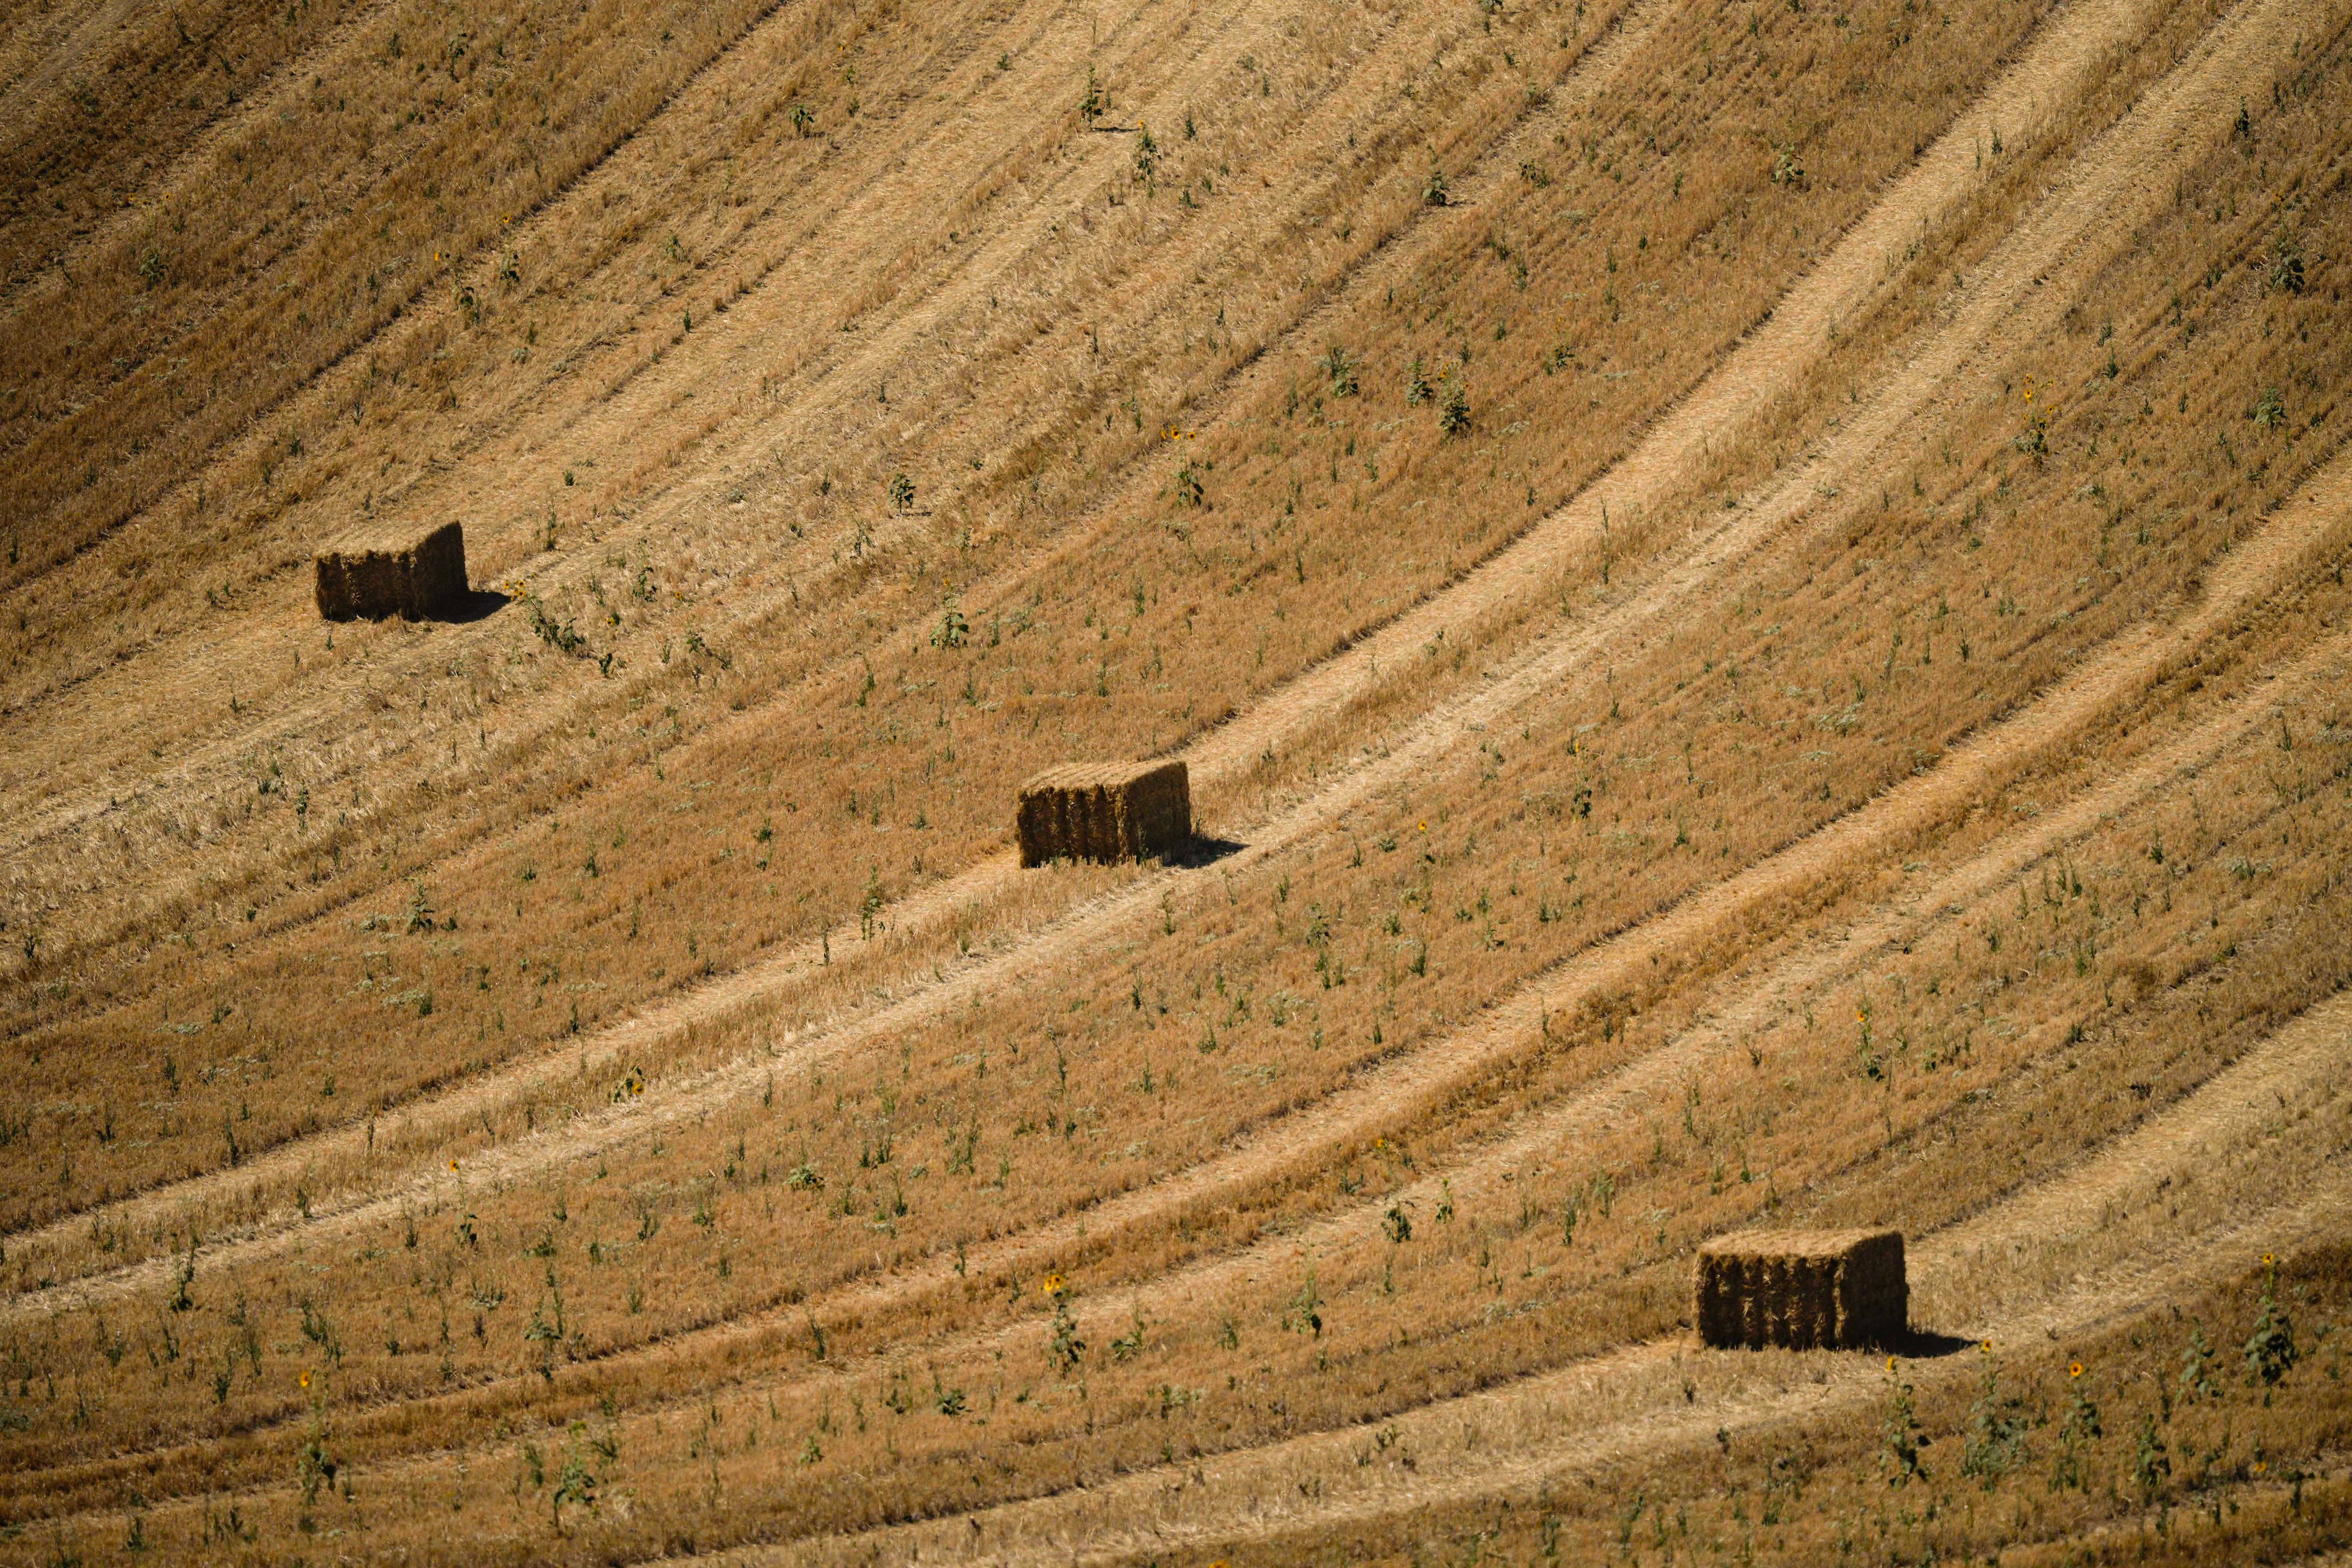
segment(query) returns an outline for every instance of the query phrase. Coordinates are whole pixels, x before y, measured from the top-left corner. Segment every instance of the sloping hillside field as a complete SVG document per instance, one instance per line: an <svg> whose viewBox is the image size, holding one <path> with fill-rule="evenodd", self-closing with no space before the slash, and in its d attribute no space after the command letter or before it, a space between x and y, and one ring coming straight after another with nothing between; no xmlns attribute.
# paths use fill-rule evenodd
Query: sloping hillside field
<svg viewBox="0 0 2352 1568"><path fill-rule="evenodd" d="M1088 1563L2300 1561L2352 1542L2352 0L520 0L497 9L444 0L0 0L0 1562ZM1869 1349L1710 1349L1692 1301L1699 1247L1728 1233L1900 1229L1911 1332ZM1020 866L1013 803L1024 780L1142 779L1134 763L1182 762L1196 838L1167 858Z"/></svg>

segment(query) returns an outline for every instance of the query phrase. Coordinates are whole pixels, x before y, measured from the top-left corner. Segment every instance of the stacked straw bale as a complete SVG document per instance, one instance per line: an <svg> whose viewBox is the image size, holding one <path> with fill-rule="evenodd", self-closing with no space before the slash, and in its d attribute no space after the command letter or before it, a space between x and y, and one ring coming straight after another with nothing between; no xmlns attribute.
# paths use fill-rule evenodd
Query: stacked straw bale
<svg viewBox="0 0 2352 1568"><path fill-rule="evenodd" d="M316 552L316 598L321 616L331 620L380 619L396 615L412 620L447 615L463 605L468 593L461 524L451 522L411 538L358 537Z"/></svg>
<svg viewBox="0 0 2352 1568"><path fill-rule="evenodd" d="M1187 767L1181 761L1158 763L1067 764L1038 774L1021 786L1016 804L1016 829L1022 866L1035 867L1061 858L1105 861L1171 855L1189 843L1192 834Z"/></svg>
<svg viewBox="0 0 2352 1568"><path fill-rule="evenodd" d="M1907 1291L1903 1239L1898 1230L1852 1230L1811 1232L1750 1232L1719 1237L1702 1246L1696 1261L1695 1313L1703 1342L1716 1347L1855 1348L1895 1342L1907 1331Z"/></svg>

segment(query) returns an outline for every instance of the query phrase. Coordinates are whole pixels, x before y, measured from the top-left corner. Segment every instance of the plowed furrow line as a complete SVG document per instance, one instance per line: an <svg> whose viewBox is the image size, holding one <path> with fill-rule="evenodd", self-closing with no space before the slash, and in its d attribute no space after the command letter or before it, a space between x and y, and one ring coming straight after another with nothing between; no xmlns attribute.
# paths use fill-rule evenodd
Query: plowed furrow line
<svg viewBox="0 0 2352 1568"><path fill-rule="evenodd" d="M1449 208L1412 207L1398 230L1370 247L1265 334L1214 386L1187 401L1193 418L1206 420L1266 385L1286 349L1310 342L1347 293L1370 291L1381 278L1403 278L1434 245L1447 220L1467 221L1464 208L1503 189L1520 153L1541 142L1541 130L1569 118L1609 81L1656 26L1664 0L1642 0L1625 13L1574 67L1543 110L1525 116L1482 154L1463 178L1464 203ZM1090 165L1009 233L1001 233L924 310L885 324L859 353L818 373L830 402L787 405L795 418L818 419L870 403L869 385L891 364L907 363L944 321L975 309L981 296L1021 275L1045 248L1049 227L1081 185L1100 180L1103 172ZM1328 200L1337 178L1314 184L1286 205L1249 210L1245 244L1234 245L1231 228L1194 225L1176 255L1153 258L1152 270L1163 279L1140 320L1144 324L1185 309L1182 279L1221 252L1266 250L1290 227L1297 212ZM1308 145L1336 138L1358 103L1336 92L1291 137ZM730 611L722 626L739 638L783 616L783 605L772 591ZM720 478L690 480L651 516L674 522L693 506L709 504ZM1143 117L1172 115L1186 91L1202 89L1213 72L1204 60L1200 69L1157 94ZM1011 590L1029 560L966 590L968 601ZM734 370L742 380L761 361L755 329ZM950 409L926 416L927 427L946 427L958 416ZM1379 58L1359 64L1358 75L1376 75ZM1410 49L1412 41L1391 38L1383 47Z"/></svg>
<svg viewBox="0 0 2352 1568"><path fill-rule="evenodd" d="M89 0L49 7L22 3L11 6L16 15L0 19L0 106L8 109L11 124L33 124L33 116L17 112L26 99L43 88L61 85L77 67L86 73L91 59L106 56L103 36L121 26L123 17L136 9L133 0Z"/></svg>
<svg viewBox="0 0 2352 1568"><path fill-rule="evenodd" d="M728 113L728 88L740 85L742 58L755 53L764 29L786 25L785 6L774 5L686 78L641 123L625 128L514 232L518 246L546 245L542 231L559 210L632 185L667 184L655 142L708 141L720 134ZM863 142L817 188L848 193L817 222L786 246L855 222L886 179L858 175L911 163L952 105L944 99L923 114L890 119L883 134ZM201 769L217 767L255 747L287 744L312 725L348 710L352 690L322 692L312 682L310 700L289 713L259 706L263 718L176 760L169 780L184 795ZM226 627L205 627L194 636L204 643L185 666L198 673L284 660L283 637L293 626L315 626L315 620L300 612L271 621L247 616ZM447 324L455 307L436 301L394 317L288 401L308 403L313 415L349 401L348 391L330 393L356 357L383 351L388 339L426 334ZM111 798L154 784L157 771L136 767L128 774L101 780L69 801L45 801L33 812L17 811L17 849L103 813ZM44 737L52 752L121 724L122 713L151 699L146 677L135 670L82 692L82 708L69 718L86 732ZM433 662L420 655L406 668L373 670L376 678L407 676ZM488 636L488 627L455 628L459 642ZM457 500L466 506L483 505L484 497L471 489ZM682 118L693 121L672 136L667 121ZM649 299L642 307L648 313L659 310L662 301ZM52 788L37 774L30 787Z"/></svg>
<svg viewBox="0 0 2352 1568"><path fill-rule="evenodd" d="M679 177L665 153L722 140L738 113L732 94L774 90L765 73L762 45L777 31L796 22L796 8L771 0L741 29L682 77L640 121L619 128L605 146L590 157L509 237L524 246L541 234L547 214L615 186L636 195L668 186ZM961 105L951 94L938 94L909 114L874 115L875 134L854 142L848 163L866 172L807 182L815 193L847 193L837 205L846 211L887 182L872 173L906 165L929 138L940 134L939 118ZM425 302L387 322L377 334L345 348L341 358L288 400L319 399L320 391L359 355L381 350L386 334L430 330L455 313L446 303ZM948 74L978 50L979 40L964 36L940 47L941 54L925 62L927 78ZM136 677L120 691L110 691L102 713L120 714L125 691L133 700L143 695ZM488 288L489 259L483 258L477 280ZM648 299L644 312L660 313L662 301ZM248 747L261 742L249 730L238 742ZM389 488L376 493L387 500L400 492ZM978 80L987 74L975 68L963 73ZM959 140L951 132L945 140L951 152ZM116 793L134 786L118 779ZM1052 9L1044 0L1037 0L1034 9ZM208 641L199 658L215 650Z"/></svg>
<svg viewBox="0 0 2352 1568"><path fill-rule="evenodd" d="M2352 640L2338 635L2117 775L2038 818L2032 832L2007 837L1856 922L1833 940L1800 949L1756 977L1728 983L1729 1005L1654 1050L1610 1068L1461 1162L1430 1168L1412 1184L1276 1237L1156 1277L1153 1289L1191 1300L1210 1300L1297 1256L1336 1255L1378 1237L1383 1211L1401 1199L1433 1213L1449 1183L1455 1202L1500 1191L1507 1176L1674 1101L1717 1058L1738 1058L1741 1043L1816 991L1947 925L1950 915L2092 833L2099 824L2189 775L2265 721L2289 693L2340 686L2352 667ZM1380 1074L1344 1097L1352 1113L1333 1126L1305 1111L1226 1157L1048 1224L964 1249L964 1274L1029 1278L1083 1244L1117 1246L1117 1237L1269 1178L1330 1150L1360 1146L1376 1132L1408 1139L1413 1124L1477 1071L1539 1047L1542 1023L1647 971L1650 957L1703 939L1669 921L1595 950L1498 1003L1486 1023L1419 1049L1398 1072ZM1909 812L1915 832L2036 762L2058 755L2100 718L2126 705L2169 662L2197 647L2197 632L2185 627L2171 637L2132 638L2049 699L1951 761L1944 812ZM944 1260L870 1280L781 1313L757 1315L606 1360L649 1356L675 1364L680 1387L716 1354L731 1341L757 1342L792 1331L820 1306L827 1319L873 1325L928 1297L960 1290L962 1275ZM977 1355L1033 1332L1026 1323L894 1347L892 1362ZM2238 623L2252 604L2253 593L2223 593L2201 619L2207 635ZM2346 482L2328 530L2352 523L2352 458L2337 465ZM2309 555L2307 532L2292 548L2263 539L2271 566ZM1412 1068L1444 1063L1442 1082L1415 1081ZM1882 823L1881 847L1911 833ZM871 1375L880 1363L860 1360L859 1375Z"/></svg>
<svg viewBox="0 0 2352 1568"><path fill-rule="evenodd" d="M1127 142L1089 139L1097 149L1076 160L1016 223L997 230L919 310L902 310L872 331L861 331L851 352L825 359L808 372L813 380L775 406L799 421L832 418L847 437L873 424L871 386L888 370L919 361L923 343L962 317L977 313L983 296L1038 292L1021 282L1051 250L1050 234L1088 194L1120 177ZM1334 162L1287 184L1279 202L1244 204L1223 223L1192 222L1133 274L1152 291L1143 309L1124 312L1125 331L1183 311L1194 271L1227 254L1264 255L1296 226L1299 214L1330 205L1349 170ZM1503 166L1534 125L1556 123L1589 100L1654 26L1663 0L1634 4L1571 69L1550 106L1526 115L1465 176L1465 190L1501 187ZM1272 16L1229 14L1192 18L1192 33L1215 29L1215 43L1196 45L1184 67L1120 110L1146 122L1172 123L1187 104L1211 96L1233 57L1269 45L1281 30ZM1207 398L1230 402L1236 379L1262 387L1265 357L1307 338L1308 328L1385 250L1463 216L1447 209L1414 207L1395 232L1374 243L1261 335L1260 342ZM1384 68L1426 50L1428 35L1398 28L1389 32L1284 133L1286 143L1311 146L1336 144L1378 86ZM738 347L723 365L740 388L774 358L767 332L790 319L780 313L774 321L728 325ZM687 504L707 503L722 481L706 475L679 488L686 493L650 515L665 521ZM940 409L923 416L922 426L940 429L955 423L956 410ZM1074 317L1080 307L1059 300L1055 313ZM1126 293L1130 279L1096 291ZM767 601L752 613L772 615L778 606ZM925 221L924 212L909 210L908 223ZM1260 161L1279 162L1265 149Z"/></svg>
<svg viewBox="0 0 2352 1568"><path fill-rule="evenodd" d="M255 444L252 430L263 421L278 416L343 373L406 321L412 330L419 314L396 310L281 386L270 399L250 405L243 416L226 423L214 419L208 445L189 447L190 437L166 433L157 446L173 445L180 450L185 470L204 470L224 458L224 449L249 452ZM647 121L656 119L711 74L715 63L727 58L778 15L785 0L763 0L732 36L722 40L718 49L678 76L636 122L606 126L602 146L593 146L567 177L541 195L541 206L562 200L635 140ZM110 522L89 524L75 541L69 555L83 557L184 493L192 474L178 480L151 479L146 499ZM203 310L207 328L222 315L241 308L247 320L252 319L264 292L257 287L215 298ZM54 450L74 434L53 424L33 435L33 444ZM429 279L420 278L408 302L423 300ZM96 405L86 405L66 415L68 422L78 420ZM287 252L299 253L320 230L314 229L302 244L288 246ZM111 410L100 406L92 421L107 419ZM605 101L624 94L616 89L603 95ZM432 151L446 157L448 150L437 146Z"/></svg>

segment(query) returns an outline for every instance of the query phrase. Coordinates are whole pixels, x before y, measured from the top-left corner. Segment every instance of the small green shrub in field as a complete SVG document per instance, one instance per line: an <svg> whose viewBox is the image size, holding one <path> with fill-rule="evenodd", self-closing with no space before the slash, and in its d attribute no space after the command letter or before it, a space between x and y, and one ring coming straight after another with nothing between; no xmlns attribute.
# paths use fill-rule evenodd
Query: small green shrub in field
<svg viewBox="0 0 2352 1568"><path fill-rule="evenodd" d="M1298 1291L1285 1303L1281 1324L1287 1331L1318 1338L1321 1335L1324 1324L1320 1311L1321 1299L1315 1270L1310 1267Z"/></svg>
<svg viewBox="0 0 2352 1568"><path fill-rule="evenodd" d="M1136 182L1144 185L1148 194L1156 189L1156 174L1159 164L1159 148L1147 125L1139 127L1133 153L1134 175Z"/></svg>
<svg viewBox="0 0 2352 1568"><path fill-rule="evenodd" d="M549 646L564 654L572 655L583 653L587 646L585 637L578 633L572 621L557 621L535 596L527 596L526 603L532 630Z"/></svg>
<svg viewBox="0 0 2352 1568"><path fill-rule="evenodd" d="M1472 419L1465 390L1457 384L1448 393L1439 419L1441 432L1448 437L1465 433L1471 426Z"/></svg>
<svg viewBox="0 0 2352 1568"><path fill-rule="evenodd" d="M1983 1351L1983 1372L1979 1394L1970 1410L1960 1467L1962 1474L1978 1479L1988 1491L1993 1489L2001 1477L2023 1464L2028 1457L2026 1435L2030 1424L2016 1398L2004 1398L1999 1387L1998 1373L1988 1342Z"/></svg>
<svg viewBox="0 0 2352 1568"><path fill-rule="evenodd" d="M2190 1405L2200 1399L2218 1399L2221 1391L2212 1376L2217 1354L2203 1334L2201 1323L2192 1323L2190 1342L2184 1354L2175 1398L2182 1405Z"/></svg>
<svg viewBox="0 0 2352 1568"><path fill-rule="evenodd" d="M2171 1473L2168 1446L2163 1438L2155 1415L2149 1414L2144 1415L2132 1472L2145 1505L2153 1500Z"/></svg>
<svg viewBox="0 0 2352 1568"><path fill-rule="evenodd" d="M1329 379L1334 397L1351 397L1357 395L1360 389L1356 368L1349 360L1342 346L1334 343L1318 363Z"/></svg>
<svg viewBox="0 0 2352 1568"><path fill-rule="evenodd" d="M2305 261L2299 237L2283 226L2273 235L2266 258L2265 281L2269 291L2301 294L2305 287Z"/></svg>
<svg viewBox="0 0 2352 1568"><path fill-rule="evenodd" d="M2069 1488L2087 1491L2086 1448L2104 1435L2100 1407L2090 1398L2085 1381L2086 1368L2078 1360L2068 1366L2069 1406L2060 1426L2049 1488L2053 1492Z"/></svg>
<svg viewBox="0 0 2352 1568"><path fill-rule="evenodd" d="M1889 1393L1888 1410L1882 1425L1881 1468L1889 1486L1899 1489L1914 1480L1925 1481L1929 1478L1921 1459L1921 1451L1933 1441L1924 1434L1917 1417L1916 1397L1912 1384L1901 1375L1896 1357L1889 1356L1886 1365Z"/></svg>
<svg viewBox="0 0 2352 1568"><path fill-rule="evenodd" d="M2263 1387L2267 1404L2272 1392L2296 1363L2300 1355L2290 1318L2279 1304L2276 1289L2276 1264L2268 1254L2263 1259L2268 1272L2255 1325L2242 1349L2249 1383Z"/></svg>
<svg viewBox="0 0 2352 1568"><path fill-rule="evenodd" d="M1076 1370L1087 1345L1069 1309L1066 1282L1059 1273L1051 1273L1045 1279L1045 1289L1054 1303L1047 1349L1049 1365L1058 1373L1066 1374Z"/></svg>
<svg viewBox="0 0 2352 1568"><path fill-rule="evenodd" d="M1204 488L1199 468L1193 464L1188 463L1180 467L1174 480L1174 500L1179 508L1203 509L1207 505Z"/></svg>
<svg viewBox="0 0 2352 1568"><path fill-rule="evenodd" d="M2038 410L2034 406L2036 394L2029 380L2022 395L2028 412L2027 423L2024 430L2012 440L2014 447L2040 463L2049 451L2047 406Z"/></svg>

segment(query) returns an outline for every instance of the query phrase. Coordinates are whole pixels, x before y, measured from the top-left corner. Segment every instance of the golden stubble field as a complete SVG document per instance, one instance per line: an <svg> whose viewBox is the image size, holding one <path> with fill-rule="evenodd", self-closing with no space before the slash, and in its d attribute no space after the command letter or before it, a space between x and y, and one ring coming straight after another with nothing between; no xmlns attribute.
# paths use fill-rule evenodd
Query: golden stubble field
<svg viewBox="0 0 2352 1568"><path fill-rule="evenodd" d="M28 1558L634 1560L676 1554L1255 1561L2222 1551L2344 1530L2336 1368L2347 791L2344 258L2349 11L2272 2L1726 7L1722 6L949 7L477 15L431 5L130 20L59 9L9 29L5 234L6 1061L0 1547ZM1896 1223L1914 1239L1916 1357L1706 1356L1685 1338L1691 1249L1728 1226ZM1013 868L1012 785L1055 761L1181 755L1211 841L1181 867ZM464 519L478 611L452 624L324 626L309 605L308 551L343 527Z"/></svg>

